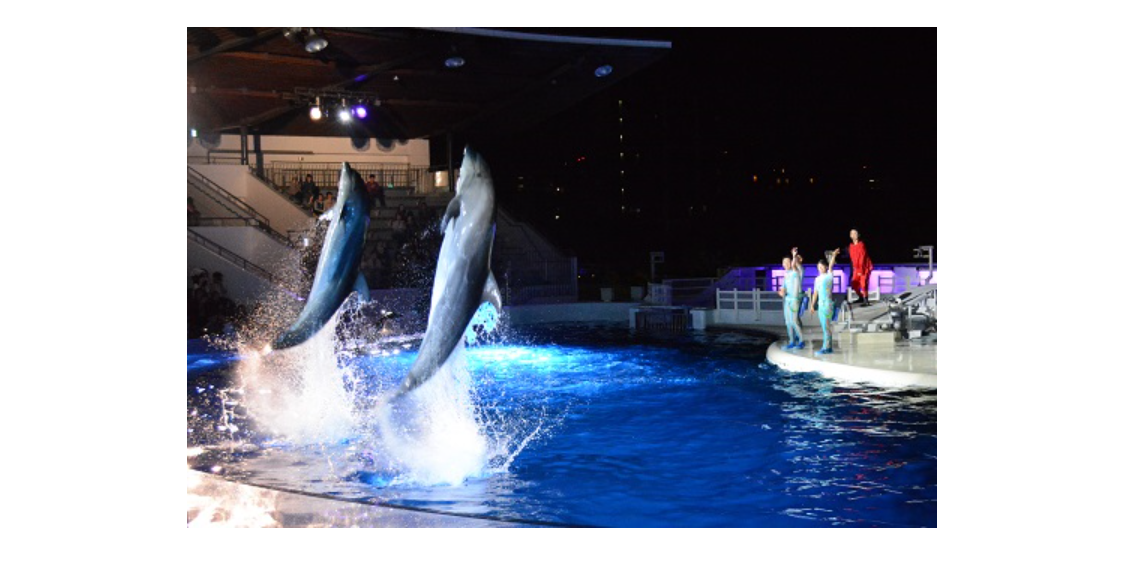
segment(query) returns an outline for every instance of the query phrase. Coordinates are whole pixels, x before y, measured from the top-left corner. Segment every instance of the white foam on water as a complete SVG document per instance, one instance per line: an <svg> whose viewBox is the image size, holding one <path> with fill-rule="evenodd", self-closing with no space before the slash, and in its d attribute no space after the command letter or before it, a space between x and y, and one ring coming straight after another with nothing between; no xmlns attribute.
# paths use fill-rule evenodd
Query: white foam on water
<svg viewBox="0 0 1136 562"><path fill-rule="evenodd" d="M226 424L253 421L259 430L274 435L282 443L301 447L318 445L318 455L338 456L344 452L324 447L348 441L368 451L376 469L388 477L390 485L452 486L507 471L516 457L524 448L558 424L547 422L543 411L538 419L517 419L478 399L467 364L463 341L435 375L414 391L388 405L384 397L362 395L355 384L364 374L354 370L355 361L339 365L335 327L343 311L315 336L299 346L262 355L243 345L240 351L245 358L237 367L241 387L229 390L226 395L244 406L250 420L239 420L234 416L222 416ZM481 323L487 332L494 330L498 318L491 304L481 308L466 333L470 341L477 339L473 326ZM237 426L227 425L235 435Z"/></svg>
<svg viewBox="0 0 1136 562"><path fill-rule="evenodd" d="M296 347L276 351L264 357L256 353L246 353L249 357L238 366L238 373L244 389L245 404L260 428L299 445L335 442L355 436L357 426L352 394L345 388L344 379L351 374L338 366L335 333L336 317L308 341Z"/></svg>
<svg viewBox="0 0 1136 562"><path fill-rule="evenodd" d="M398 474L394 483L413 483L427 485L457 485L470 478L484 475L489 459L489 443L478 419L472 397L470 375L466 365L463 346L459 346L435 375L414 391L400 398L393 404L380 404L374 412L374 425L380 438L378 453L389 462L389 469Z"/></svg>

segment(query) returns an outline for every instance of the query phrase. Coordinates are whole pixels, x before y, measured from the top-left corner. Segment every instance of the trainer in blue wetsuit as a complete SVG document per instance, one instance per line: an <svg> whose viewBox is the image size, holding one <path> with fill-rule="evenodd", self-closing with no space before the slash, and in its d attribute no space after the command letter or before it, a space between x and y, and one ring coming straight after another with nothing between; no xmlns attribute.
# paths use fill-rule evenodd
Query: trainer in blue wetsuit
<svg viewBox="0 0 1136 562"><path fill-rule="evenodd" d="M783 349L803 348L804 344L799 317L802 301L801 297L802 273L796 260L796 248L793 248L793 258L783 258L783 265L785 272L784 283L780 292L784 299L783 309L788 335L789 342Z"/></svg>
<svg viewBox="0 0 1136 562"><path fill-rule="evenodd" d="M831 324L834 311L834 305L832 296L833 276L831 272L831 268L839 249L833 251L828 261L822 261L818 263L818 275L815 281L813 296L810 303L810 308L816 310L823 334L823 340L822 349L816 352L817 355L832 353Z"/></svg>

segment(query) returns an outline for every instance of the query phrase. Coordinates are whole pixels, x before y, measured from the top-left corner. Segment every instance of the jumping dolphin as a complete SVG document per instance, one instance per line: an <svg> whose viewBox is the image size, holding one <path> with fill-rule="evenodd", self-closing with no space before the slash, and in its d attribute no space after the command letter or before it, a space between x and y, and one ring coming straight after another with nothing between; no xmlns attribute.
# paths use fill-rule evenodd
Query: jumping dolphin
<svg viewBox="0 0 1136 562"><path fill-rule="evenodd" d="M415 389L435 374L459 345L472 318L482 302L489 301L501 312L501 298L498 286L490 268L490 260L495 231L495 194L489 170L482 157L466 147L455 194L442 217L441 227L444 237L439 254L431 298L431 305L426 332L415 361L395 397L400 396Z"/></svg>
<svg viewBox="0 0 1136 562"><path fill-rule="evenodd" d="M361 176L344 162L341 172L338 189L338 196L335 207L318 219L329 221L313 282L306 305L293 325L264 350L265 353L298 345L315 335L333 316L353 290L365 301L369 300L369 290L359 268L370 217L370 205Z"/></svg>

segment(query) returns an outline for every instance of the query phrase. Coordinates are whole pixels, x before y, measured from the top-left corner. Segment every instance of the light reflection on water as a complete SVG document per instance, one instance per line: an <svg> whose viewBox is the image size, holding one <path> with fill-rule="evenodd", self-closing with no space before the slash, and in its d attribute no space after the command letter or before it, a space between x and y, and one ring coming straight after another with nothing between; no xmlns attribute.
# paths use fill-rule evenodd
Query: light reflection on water
<svg viewBox="0 0 1136 562"><path fill-rule="evenodd" d="M336 497L415 507L445 513L600 526L936 526L936 393L840 385L815 375L787 373L762 362L766 341L747 334L716 333L676 336L633 334L623 327L564 325L511 334L507 341L523 343L474 346L465 352L478 419L490 442L502 445L494 464L459 485L429 486L402 480L373 455L374 435L364 430L337 442L299 445L244 427L235 442L258 445L242 452L208 428L210 406L228 378L223 370L189 381L188 408L200 414L190 417L190 445L206 445L208 450L190 462L196 467L219 465L227 478ZM362 399L401 380L415 356L411 349L398 355L340 358L341 367L357 375Z"/></svg>

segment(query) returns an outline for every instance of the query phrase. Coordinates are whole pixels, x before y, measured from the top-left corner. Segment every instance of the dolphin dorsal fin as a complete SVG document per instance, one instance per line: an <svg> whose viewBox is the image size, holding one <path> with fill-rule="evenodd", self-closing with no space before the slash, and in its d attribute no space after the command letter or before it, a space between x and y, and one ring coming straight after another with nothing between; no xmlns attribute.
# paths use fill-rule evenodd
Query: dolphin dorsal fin
<svg viewBox="0 0 1136 562"><path fill-rule="evenodd" d="M482 298L482 301L492 303L499 315L502 311L502 300L499 287L492 272L490 271L487 278Z"/></svg>

